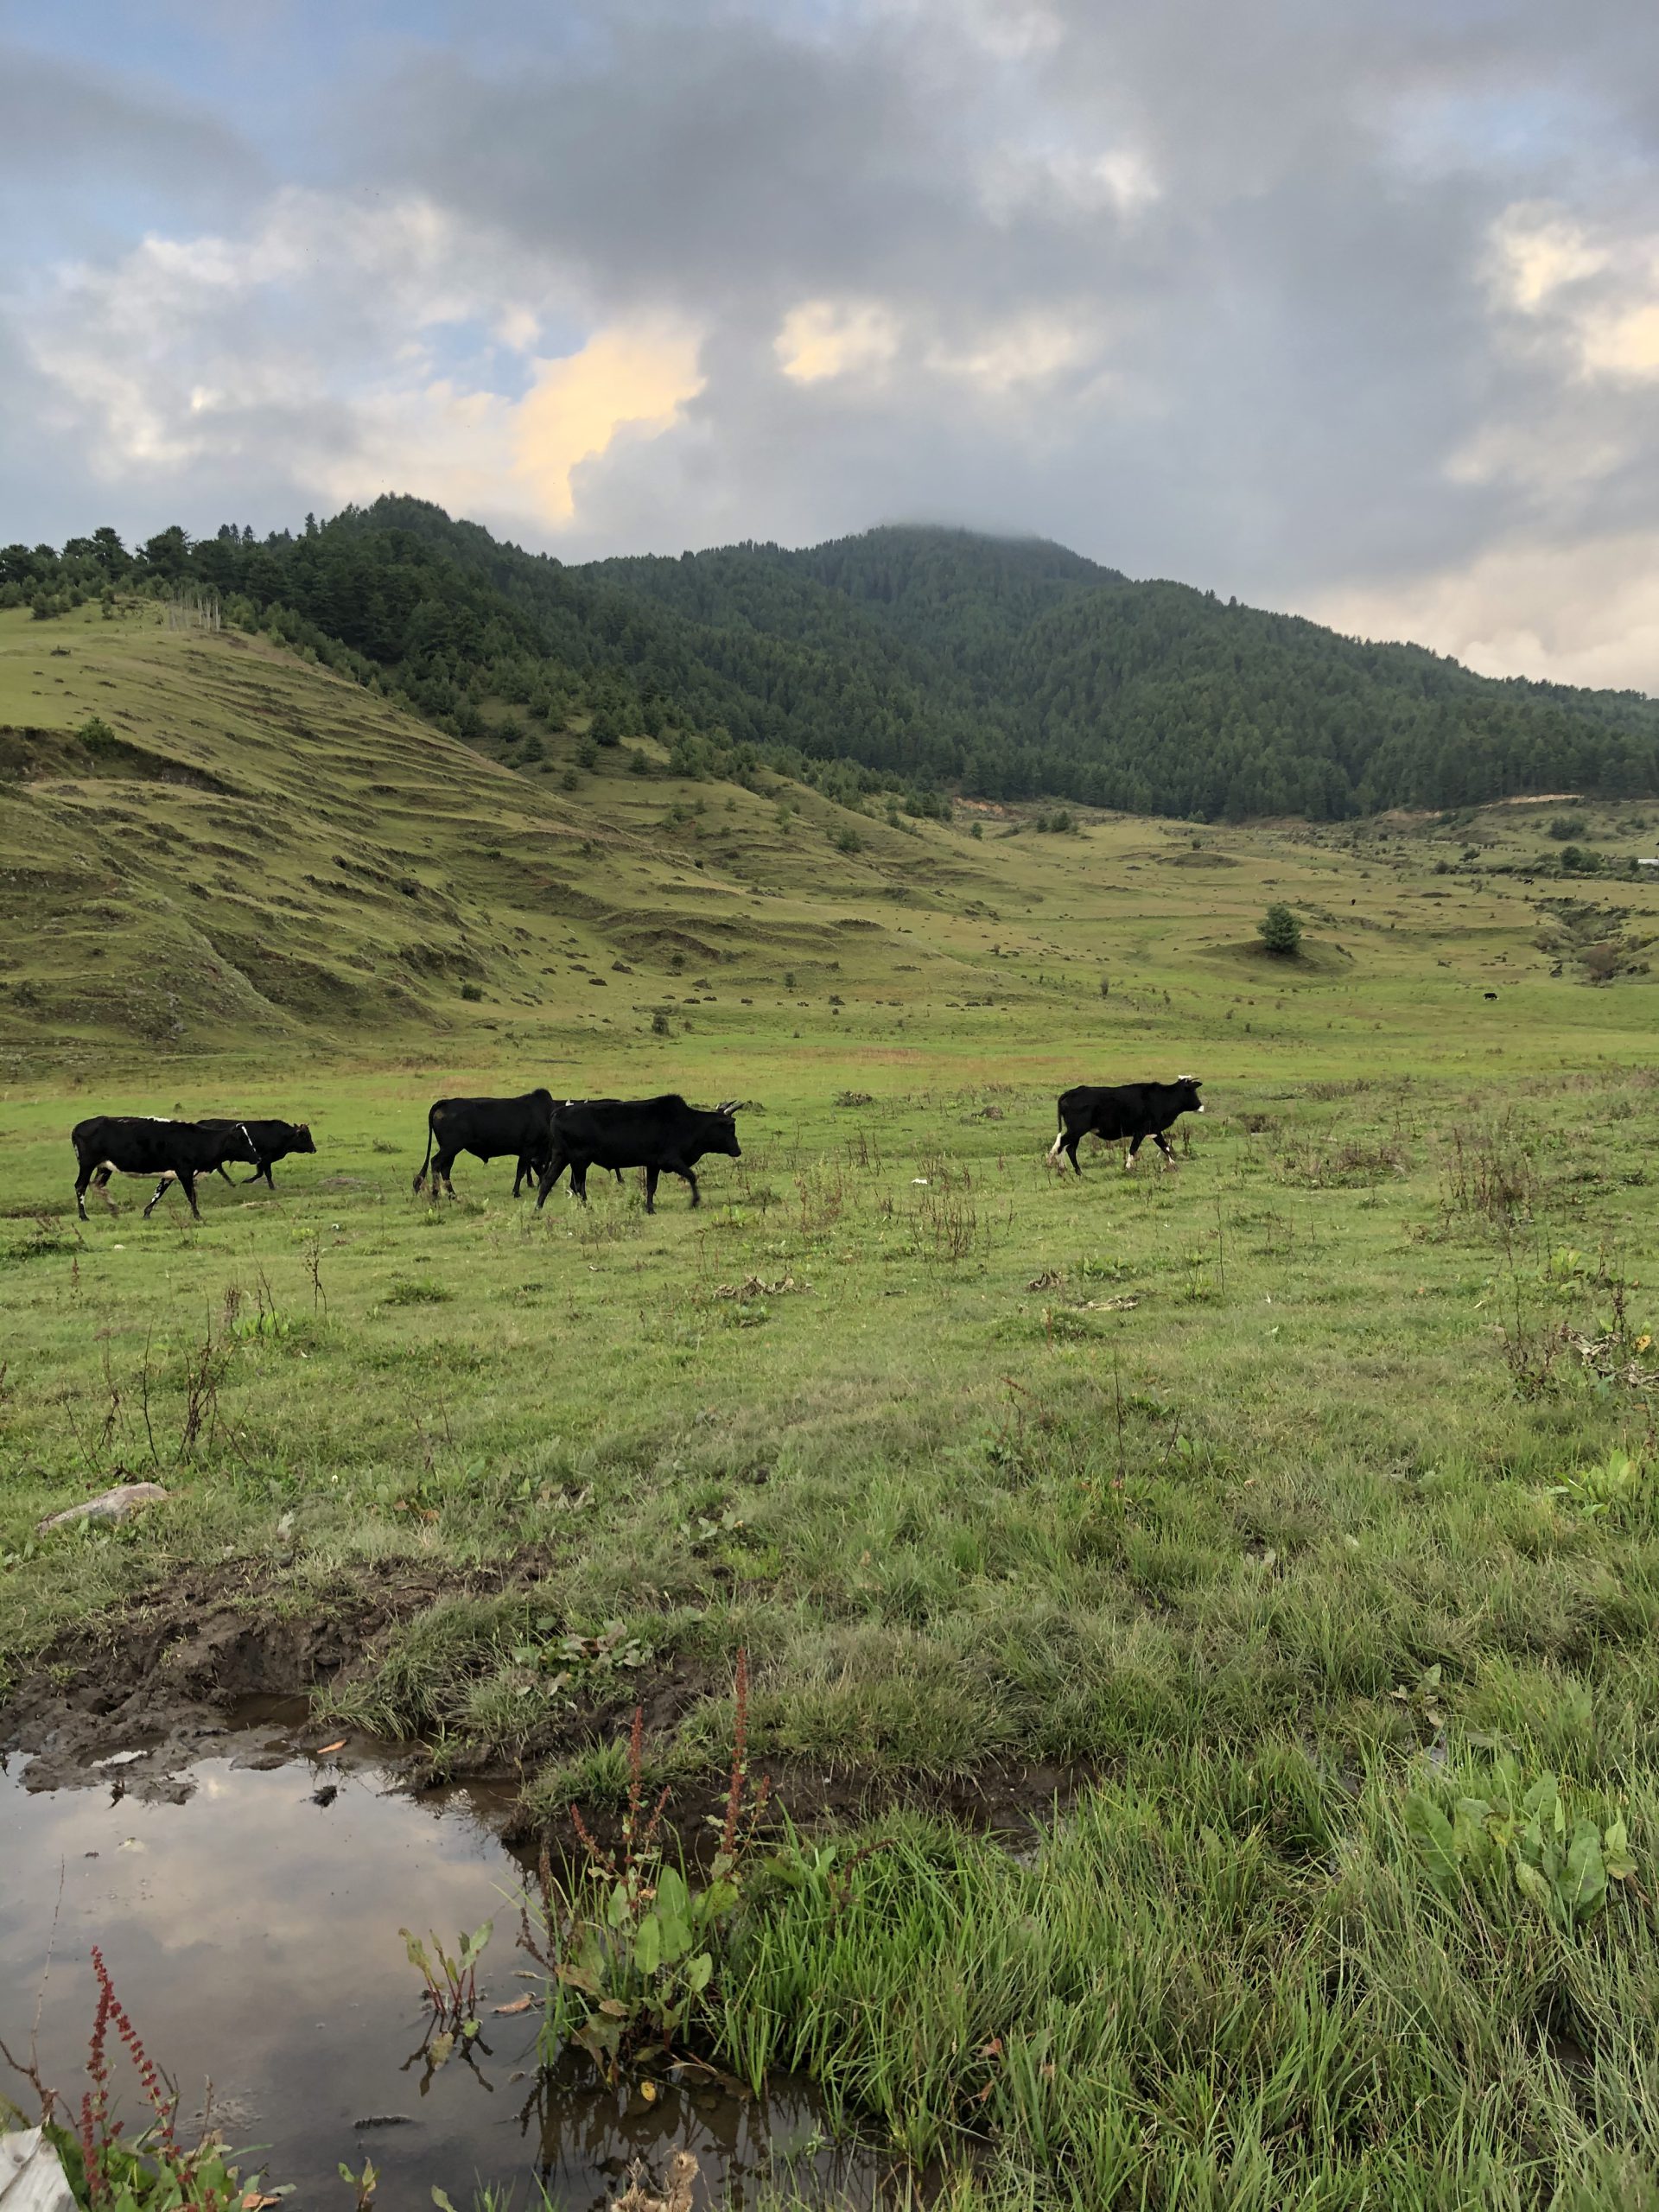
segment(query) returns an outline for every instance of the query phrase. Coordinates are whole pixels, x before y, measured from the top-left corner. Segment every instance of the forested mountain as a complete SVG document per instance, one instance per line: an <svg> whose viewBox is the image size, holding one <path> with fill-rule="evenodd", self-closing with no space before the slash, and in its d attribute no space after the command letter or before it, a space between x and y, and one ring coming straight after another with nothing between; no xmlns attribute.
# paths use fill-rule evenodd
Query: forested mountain
<svg viewBox="0 0 1659 2212"><path fill-rule="evenodd" d="M1529 791L1567 789L1614 797L1659 793L1659 705L1645 696L1484 678L1421 648L1349 640L1303 619L1266 613L1170 582L1136 582L1053 544L926 528L886 528L799 551L752 542L676 558L623 558L575 567L518 549L422 501L393 497L260 540L232 525L194 543L173 528L130 556L110 530L54 548L0 550L0 600L30 600L43 620L79 596L136 583L156 591L216 588L232 620L268 627L380 689L404 696L454 734L481 738L486 702L503 699L551 729L578 728L604 742L642 732L668 741L683 766L733 773L765 758L845 797L886 785L925 801L952 790L988 798L1056 797L1145 812L1218 819L1294 812L1327 820L1398 806L1450 807Z"/></svg>

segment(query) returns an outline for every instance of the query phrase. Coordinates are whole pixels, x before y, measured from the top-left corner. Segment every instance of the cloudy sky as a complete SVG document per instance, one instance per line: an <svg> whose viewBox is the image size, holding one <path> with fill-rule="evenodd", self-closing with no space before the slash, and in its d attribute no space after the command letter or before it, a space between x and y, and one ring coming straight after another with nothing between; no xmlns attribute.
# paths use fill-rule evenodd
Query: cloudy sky
<svg viewBox="0 0 1659 2212"><path fill-rule="evenodd" d="M796 543L911 518L1049 535L1136 575L1171 575L1374 635L1412 635L1489 670L1659 690L1659 11L1645 0L239 0L218 10L181 0L0 1L0 540L249 521L261 531L392 488L417 493L568 558L766 537Z"/></svg>

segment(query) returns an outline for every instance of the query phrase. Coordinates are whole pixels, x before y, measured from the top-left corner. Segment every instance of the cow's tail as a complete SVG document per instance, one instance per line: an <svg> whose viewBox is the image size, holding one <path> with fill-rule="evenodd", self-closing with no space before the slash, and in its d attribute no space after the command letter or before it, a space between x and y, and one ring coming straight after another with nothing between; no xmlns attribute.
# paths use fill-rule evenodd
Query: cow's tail
<svg viewBox="0 0 1659 2212"><path fill-rule="evenodd" d="M1052 1163L1058 1162L1061 1155L1065 1141L1065 1120L1063 1109L1057 1103L1058 1134L1054 1143L1046 1158Z"/></svg>
<svg viewBox="0 0 1659 2212"><path fill-rule="evenodd" d="M412 1192L418 1195L425 1180L431 1157L435 1134L430 1113L429 1118L427 1147L425 1157L413 1180Z"/></svg>

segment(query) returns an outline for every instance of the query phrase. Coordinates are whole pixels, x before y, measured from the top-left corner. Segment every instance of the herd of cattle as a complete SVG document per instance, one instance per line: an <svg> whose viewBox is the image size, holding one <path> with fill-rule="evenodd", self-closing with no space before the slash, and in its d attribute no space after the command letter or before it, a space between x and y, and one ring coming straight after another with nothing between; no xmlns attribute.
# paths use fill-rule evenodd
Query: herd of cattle
<svg viewBox="0 0 1659 2212"><path fill-rule="evenodd" d="M454 1198L450 1169L462 1153L486 1162L506 1156L515 1160L514 1198L530 1179L537 1183L538 1211L567 1167L573 1193L585 1204L588 1168L645 1171L645 1211L652 1213L661 1174L675 1174L690 1185L691 1206L701 1203L696 1165L709 1154L741 1157L735 1128L736 1100L702 1110L674 1093L645 1100L592 1099L556 1102L544 1088L516 1096L442 1099L429 1109L427 1151L412 1185ZM71 1134L79 1165L75 1192L79 1217L86 1220L86 1192L94 1187L113 1210L107 1186L115 1172L159 1179L144 1217L176 1181L197 1218L196 1178L216 1172L228 1183L227 1165L245 1164L274 1191L271 1165L292 1154L315 1153L309 1126L271 1118L177 1120L99 1115L79 1122ZM1074 1087L1058 1097L1058 1134L1046 1158L1055 1166L1066 1157L1078 1175L1077 1146L1087 1135L1124 1145L1126 1170L1149 1137L1174 1166L1168 1132L1183 1112L1204 1112L1198 1079L1184 1076L1174 1082Z"/></svg>

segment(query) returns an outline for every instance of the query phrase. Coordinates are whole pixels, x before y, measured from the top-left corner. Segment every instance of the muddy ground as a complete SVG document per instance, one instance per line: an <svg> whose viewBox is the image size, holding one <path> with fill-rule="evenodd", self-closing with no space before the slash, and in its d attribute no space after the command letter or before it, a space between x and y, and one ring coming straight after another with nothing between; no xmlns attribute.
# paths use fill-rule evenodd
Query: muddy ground
<svg viewBox="0 0 1659 2212"><path fill-rule="evenodd" d="M332 1592L326 1609L300 1618L283 1610L286 1592L241 1565L196 1571L110 1615L80 1624L54 1644L0 1711L0 1755L22 1758L29 1790L118 1784L137 1797L181 1799L191 1792L190 1766L214 1751L233 1725L247 1743L241 1763L279 1764L329 1742L344 1740L334 1763L397 1770L415 1790L461 1779L493 1785L508 1842L575 1847L575 1825L563 1814L545 1831L527 1815L518 1794L538 1768L626 1733L635 1701L644 1706L647 1745L665 1740L692 1707L725 1687L684 1655L629 1686L629 1692L549 1726L515 1762L469 1755L446 1745L441 1773L419 1740L393 1745L308 1718L311 1695L369 1664L385 1634L441 1598L534 1584L540 1563L528 1560L463 1579L392 1560ZM772 1815L804 1827L854 1826L899 1802L1012 1837L1032 1834L1089 1778L1081 1769L1001 1762L967 1776L904 1781L794 1758L754 1758L753 1772L770 1777ZM701 1854L703 1811L723 1797L727 1777L713 1770L677 1780L671 1812L689 1858ZM588 1823L602 1840L613 1821L589 1808Z"/></svg>

